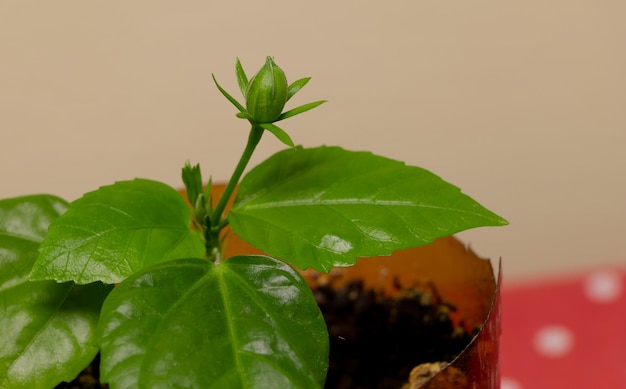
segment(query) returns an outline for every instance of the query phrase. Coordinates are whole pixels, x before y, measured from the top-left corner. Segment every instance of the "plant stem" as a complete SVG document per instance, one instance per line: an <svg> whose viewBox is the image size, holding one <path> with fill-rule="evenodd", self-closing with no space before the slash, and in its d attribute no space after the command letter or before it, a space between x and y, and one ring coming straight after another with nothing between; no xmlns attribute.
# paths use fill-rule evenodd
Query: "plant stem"
<svg viewBox="0 0 626 389"><path fill-rule="evenodd" d="M221 197L210 218L211 222L211 232L213 245L219 246L219 233L222 228L228 224L227 221L223 221L223 212L249 161L256 147L260 141L264 131L264 129L253 123L250 131L247 144L233 173ZM207 248L207 254L211 260L220 260L215 257L216 250L221 253L220 247Z"/></svg>

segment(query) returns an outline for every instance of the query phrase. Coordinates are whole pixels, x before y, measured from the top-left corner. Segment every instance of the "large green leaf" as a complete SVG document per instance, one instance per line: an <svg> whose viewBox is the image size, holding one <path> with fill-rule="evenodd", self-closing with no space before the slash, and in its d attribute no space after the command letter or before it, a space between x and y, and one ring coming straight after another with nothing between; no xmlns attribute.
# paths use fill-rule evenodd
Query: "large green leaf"
<svg viewBox="0 0 626 389"><path fill-rule="evenodd" d="M50 222L66 210L67 203L53 196L40 195L0 200L0 388L50 388L63 381L71 381L93 359L98 350L93 344L100 307L111 287L99 283L82 286L78 286L70 282L60 284L53 281L28 281L28 275L37 256L40 243Z"/></svg>
<svg viewBox="0 0 626 389"><path fill-rule="evenodd" d="M71 203L66 213L51 224L49 232L41 246L41 253L31 272L31 280L53 279L60 282L71 281L81 284L99 281L106 283L118 283L131 274L152 264L184 257L203 257L205 248L200 235L190 229L191 210L177 191L163 183L141 179L124 181L100 188Z"/></svg>
<svg viewBox="0 0 626 389"><path fill-rule="evenodd" d="M0 200L0 233L13 235L40 242L46 236L48 228L51 222L65 212L67 208L67 202L55 196L47 195L31 195L20 197Z"/></svg>
<svg viewBox="0 0 626 389"><path fill-rule="evenodd" d="M102 352L101 374L103 380L118 388L163 388L182 387L205 388L317 388L323 386L328 360L328 336L324 320L309 288L299 273L282 262L263 256L236 256L218 265L205 260L185 259L156 265L130 277L119 285L105 301L98 330Z"/></svg>
<svg viewBox="0 0 626 389"><path fill-rule="evenodd" d="M361 256L389 255L395 250L429 244L436 238L450 235L472 227L504 225L506 221L483 207L455 187L426 170L365 152L350 152L337 147L322 147L310 149L289 149L276 154L249 172L242 181L229 220L232 230L245 240L269 254L290 262L303 269L309 267L327 272L332 266L344 266L352 264Z"/></svg>

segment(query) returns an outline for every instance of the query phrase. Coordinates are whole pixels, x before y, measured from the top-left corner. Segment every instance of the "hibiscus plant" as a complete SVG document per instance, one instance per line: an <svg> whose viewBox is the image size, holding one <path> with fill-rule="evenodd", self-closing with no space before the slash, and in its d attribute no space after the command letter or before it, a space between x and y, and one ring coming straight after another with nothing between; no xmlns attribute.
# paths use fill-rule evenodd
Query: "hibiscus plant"
<svg viewBox="0 0 626 389"><path fill-rule="evenodd" d="M71 381L100 353L101 380L114 388L289 388L314 388L323 386L328 364L329 344L327 328L312 293L297 268L328 272L332 267L353 265L359 257L388 255L397 250L422 245L469 228L505 225L506 221L427 170L367 152L350 151L337 147L296 147L289 134L275 123L319 106L322 100L284 111L285 104L310 80L306 77L288 84L284 73L269 56L260 70L249 80L238 59L235 72L244 100L243 105L214 81L220 92L237 108L237 116L251 125L247 145L222 195L212 199L212 180L203 180L199 166L185 165L182 171L186 199L177 189L153 180L137 179L105 185L70 203L52 195L32 195L0 200L0 388L50 388L63 381ZM244 174L252 153L266 131L288 146ZM224 256L229 234L235 234L267 255Z"/></svg>

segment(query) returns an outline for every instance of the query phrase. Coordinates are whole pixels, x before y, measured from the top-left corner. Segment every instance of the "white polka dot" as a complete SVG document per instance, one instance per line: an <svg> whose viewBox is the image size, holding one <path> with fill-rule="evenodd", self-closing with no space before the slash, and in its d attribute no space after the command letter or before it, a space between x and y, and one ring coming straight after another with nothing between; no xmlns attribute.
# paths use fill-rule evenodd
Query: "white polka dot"
<svg viewBox="0 0 626 389"><path fill-rule="evenodd" d="M513 379L507 377L503 377L501 380L501 384L500 389L522 389L522 385L517 381Z"/></svg>
<svg viewBox="0 0 626 389"><path fill-rule="evenodd" d="M584 292L587 298L596 303L608 303L616 301L621 296L623 287L620 274L616 272L608 270L601 270L591 274L584 280Z"/></svg>
<svg viewBox="0 0 626 389"><path fill-rule="evenodd" d="M573 333L566 327L559 325L551 325L541 328L535 335L534 342L534 346L537 352L542 355L548 357L557 358L562 357L569 353L573 347L574 341Z"/></svg>

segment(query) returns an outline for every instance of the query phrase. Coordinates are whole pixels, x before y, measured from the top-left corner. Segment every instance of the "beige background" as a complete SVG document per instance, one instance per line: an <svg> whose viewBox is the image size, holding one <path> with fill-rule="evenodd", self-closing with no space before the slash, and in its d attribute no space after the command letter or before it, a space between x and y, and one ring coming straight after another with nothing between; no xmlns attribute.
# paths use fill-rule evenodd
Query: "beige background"
<svg viewBox="0 0 626 389"><path fill-rule="evenodd" d="M524 277L567 272L607 263L626 263L624 224L626 217L626 22L626 2L617 0L433 1L286 1L54 1L0 0L0 198L40 192L54 193L71 200L103 184L136 177L155 178L180 187L179 169L187 159L198 163L218 181L227 179L246 138L247 128L213 86L210 76L212 71L229 91L237 92L233 69L236 55L251 74L262 65L265 55L273 55L290 80L311 75L313 80L294 100L295 105L319 99L329 99L325 106L283 124L297 143L309 146L328 144L371 151L431 169L512 222L507 228L484 228L459 235L483 256L503 257L507 277ZM257 162L283 147L268 135L255 158Z"/></svg>

